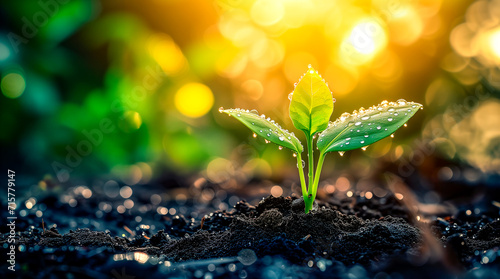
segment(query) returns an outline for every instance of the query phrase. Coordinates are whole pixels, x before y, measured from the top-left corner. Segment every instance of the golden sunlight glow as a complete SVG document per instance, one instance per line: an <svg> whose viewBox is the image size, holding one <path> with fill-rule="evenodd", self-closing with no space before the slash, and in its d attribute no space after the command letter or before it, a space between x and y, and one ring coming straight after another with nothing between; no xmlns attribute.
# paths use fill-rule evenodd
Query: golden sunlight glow
<svg viewBox="0 0 500 279"><path fill-rule="evenodd" d="M498 28L490 34L489 39L489 48L490 46L492 53L497 57L495 58L500 59L500 28Z"/></svg>
<svg viewBox="0 0 500 279"><path fill-rule="evenodd" d="M148 49L150 54L157 63L158 63L165 73L171 75L180 72L183 68L187 66L184 56L182 52L172 39L171 37L165 34L156 34L151 36L148 43Z"/></svg>
<svg viewBox="0 0 500 279"><path fill-rule="evenodd" d="M213 105L214 100L212 91L206 86L202 84L198 83L188 83L180 88L175 95L174 103L178 111L184 115L193 118L197 118L202 116L209 112Z"/></svg>
<svg viewBox="0 0 500 279"><path fill-rule="evenodd" d="M379 52L387 45L387 37L385 31L376 19L367 19L356 24L348 36L344 41L341 47L341 56L346 63L350 64L359 65L371 61L376 55Z"/></svg>
<svg viewBox="0 0 500 279"><path fill-rule="evenodd" d="M424 27L424 25L420 16L414 8L407 6L389 20L388 25L390 37L391 41L401 45L409 45L413 43L421 37Z"/></svg>
<svg viewBox="0 0 500 279"><path fill-rule="evenodd" d="M375 35L373 35L371 31L376 29L369 26L364 23L360 23L354 27L348 40L348 42L352 44L356 51L363 54L370 54L374 52L376 48L375 45Z"/></svg>
<svg viewBox="0 0 500 279"><path fill-rule="evenodd" d="M254 22L258 24L263 26L267 26L275 24L279 22L283 17L285 12L283 4L281 1L257 0L252 6L250 12L251 17Z"/></svg>

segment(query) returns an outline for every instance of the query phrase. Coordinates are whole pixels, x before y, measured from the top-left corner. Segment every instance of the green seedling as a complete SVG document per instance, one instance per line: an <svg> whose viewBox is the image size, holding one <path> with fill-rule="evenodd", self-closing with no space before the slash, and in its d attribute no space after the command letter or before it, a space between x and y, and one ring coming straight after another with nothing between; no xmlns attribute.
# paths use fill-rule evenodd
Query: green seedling
<svg viewBox="0 0 500 279"><path fill-rule="evenodd" d="M306 214L312 209L316 195L325 155L330 152L338 152L341 156L347 151L360 148L364 150L367 146L391 135L408 121L423 105L401 99L395 102L384 101L378 105L366 109L362 108L352 113L344 113L333 122L329 122L334 106L335 100L325 81L310 65L307 71L295 86L294 90L289 96L290 101L289 114L295 127L304 132L306 140L308 161L308 183L306 184L304 172L305 164L301 155L304 150L303 145L293 133L284 129L274 121L264 115L259 115L256 110L230 109L219 108L219 111L234 117L254 132L254 137L259 136L263 137L267 143L272 142L279 145L281 150L284 147L290 149L297 160L297 164ZM318 134L316 145L319 152L318 163L314 172L314 160L313 141Z"/></svg>

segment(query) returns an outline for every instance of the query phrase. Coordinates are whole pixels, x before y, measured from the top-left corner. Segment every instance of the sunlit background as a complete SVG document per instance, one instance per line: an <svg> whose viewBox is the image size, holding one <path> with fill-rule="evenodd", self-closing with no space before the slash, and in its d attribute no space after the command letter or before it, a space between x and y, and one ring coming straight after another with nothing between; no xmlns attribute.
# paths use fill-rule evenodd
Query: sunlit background
<svg viewBox="0 0 500 279"><path fill-rule="evenodd" d="M257 109L291 130L295 130L288 116L289 94L309 63L322 74L337 100L332 121L343 112L402 98L424 104L424 108L395 137L383 140L361 151L329 155L326 160L322 189L323 193L348 192L354 185L368 197L383 193L381 188L366 190L364 179L387 171L403 178L422 175L414 184L457 181L467 184L491 184L500 174L500 1L430 0L370 0L349 1L315 0L247 0L207 1L203 0L97 1L73 0L43 6L36 1L3 3L0 18L1 123L2 167L16 169L25 184L35 184L44 189L109 176L123 184L133 186L157 181L197 187L208 182L236 188L258 181L267 188L261 193L279 195L298 192L296 165L291 153L256 138L242 125L218 112L219 107ZM212 200L216 192L202 192L202 199Z"/></svg>

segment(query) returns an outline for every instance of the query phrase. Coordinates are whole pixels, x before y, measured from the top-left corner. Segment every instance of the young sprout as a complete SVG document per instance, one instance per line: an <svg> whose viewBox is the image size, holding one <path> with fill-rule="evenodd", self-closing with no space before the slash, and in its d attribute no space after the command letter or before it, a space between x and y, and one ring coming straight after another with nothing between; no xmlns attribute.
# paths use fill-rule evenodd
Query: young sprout
<svg viewBox="0 0 500 279"><path fill-rule="evenodd" d="M292 132L285 130L272 120L264 115L259 116L256 110L228 109L221 108L218 110L236 118L254 132L254 137L259 136L263 137L267 143L272 142L282 147L290 149L297 160L297 164L306 214L312 209L317 192L321 171L326 154L330 152L338 152L342 157L346 151L362 148L364 151L369 145L389 136L393 137L393 133L407 122L423 105L401 99L393 102L384 101L367 109L362 108L352 113L344 113L333 122L329 122L334 106L335 100L323 78L309 65L308 69L295 86L294 90L288 97L290 101L289 114L294 126L305 133L308 161L308 179L307 184L304 173L305 163L302 159L303 145ZM317 137L316 146L320 156L314 169L314 154L313 141Z"/></svg>

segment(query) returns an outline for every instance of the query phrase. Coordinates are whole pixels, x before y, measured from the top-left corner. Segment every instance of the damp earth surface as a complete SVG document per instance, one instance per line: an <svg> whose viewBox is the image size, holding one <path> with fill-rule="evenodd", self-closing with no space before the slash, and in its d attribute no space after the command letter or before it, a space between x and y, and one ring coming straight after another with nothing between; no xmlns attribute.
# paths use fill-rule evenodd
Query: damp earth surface
<svg viewBox="0 0 500 279"><path fill-rule="evenodd" d="M228 206L226 210L215 210L210 203L202 204L182 193L167 199L155 193L156 188L144 186L140 194L132 194L132 188L115 183L94 191L84 186L72 187L63 193L42 195L30 198L17 209L20 215L16 224L16 275L26 278L142 278L146 276L152 278L424 278L498 278L500 257L500 231L499 206L493 202L482 202L481 206L459 206L452 214L437 214L420 218L397 195L389 194L382 197L351 192L347 195L330 195L319 200L309 214L304 214L304 203L302 197L266 197L259 201L247 202L234 195L215 197ZM0 243L7 251L9 235L7 224L2 224ZM215 193L215 185L206 185L205 194Z"/></svg>

